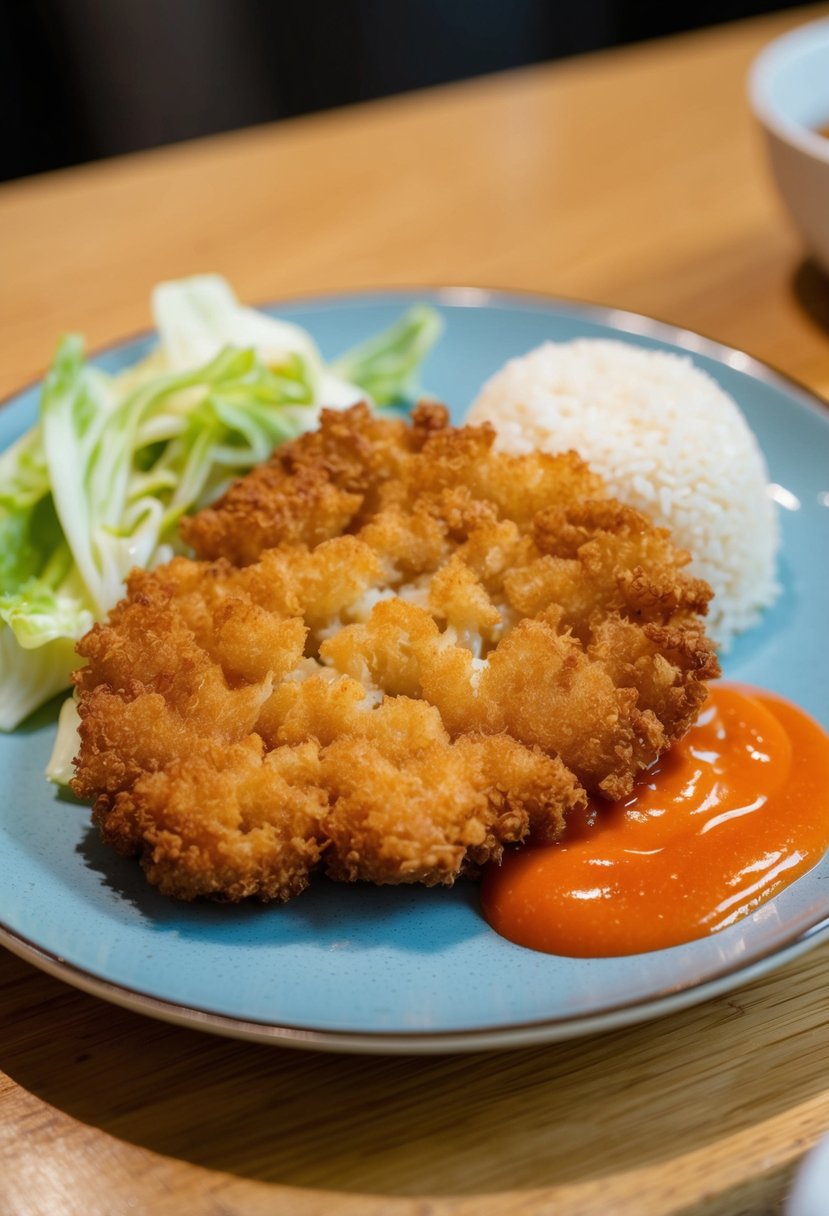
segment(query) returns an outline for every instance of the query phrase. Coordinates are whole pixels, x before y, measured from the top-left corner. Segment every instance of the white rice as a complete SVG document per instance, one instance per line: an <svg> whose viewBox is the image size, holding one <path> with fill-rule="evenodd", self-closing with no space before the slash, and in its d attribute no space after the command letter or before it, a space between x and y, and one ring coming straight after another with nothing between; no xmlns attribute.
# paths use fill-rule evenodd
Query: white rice
<svg viewBox="0 0 829 1216"><path fill-rule="evenodd" d="M758 444L733 399L686 356L650 350L617 341L584 339L562 344L550 342L508 363L485 384L467 417L470 422L490 421L497 429L500 448L520 454L538 448L554 453L574 448L605 480L610 493L671 530L676 544L692 553L690 572L709 581L715 594L708 616L708 633L725 650L734 635L750 627L778 593L775 571L779 534L774 504L767 490L768 472Z"/></svg>

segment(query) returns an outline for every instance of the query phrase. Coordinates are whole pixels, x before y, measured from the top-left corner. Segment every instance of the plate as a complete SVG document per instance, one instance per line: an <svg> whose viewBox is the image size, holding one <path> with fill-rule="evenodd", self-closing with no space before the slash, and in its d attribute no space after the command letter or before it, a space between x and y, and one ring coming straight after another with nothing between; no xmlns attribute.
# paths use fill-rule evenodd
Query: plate
<svg viewBox="0 0 829 1216"><path fill-rule="evenodd" d="M453 889L342 887L320 881L287 907L179 905L148 887L138 866L103 848L90 826L88 809L59 796L41 777L53 738L55 704L0 741L0 770L6 775L0 803L0 943L69 983L134 1010L237 1037L308 1048L361 1052L442 1052L533 1044L621 1026L695 1003L769 971L829 934L829 857L754 915L712 937L667 950L620 959L568 959L532 952L496 936L481 918L476 885L460 883ZM415 300L428 300L443 313L447 330L424 370L429 389L463 413L482 382L506 360L548 339L613 336L646 347L686 351L738 401L766 452L783 519L782 596L757 629L740 639L724 665L727 676L774 690L798 703L829 728L829 649L824 642L829 609L829 414L818 400L747 355L640 316L535 297L462 289L336 296L274 307L273 311L310 329L328 358L384 326ZM38 389L33 386L0 411L0 446L6 447L35 417ZM144 336L105 352L97 362L113 371L145 354L153 339Z"/></svg>

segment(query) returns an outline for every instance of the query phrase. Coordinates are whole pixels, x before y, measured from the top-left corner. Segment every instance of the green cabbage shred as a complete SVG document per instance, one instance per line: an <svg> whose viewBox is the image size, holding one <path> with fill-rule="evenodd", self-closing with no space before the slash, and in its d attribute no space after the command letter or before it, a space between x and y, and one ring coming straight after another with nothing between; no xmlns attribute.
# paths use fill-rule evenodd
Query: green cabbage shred
<svg viewBox="0 0 829 1216"><path fill-rule="evenodd" d="M440 333L441 321L433 309L420 305L409 310L394 326L326 366L310 336L302 328L239 305L228 285L216 275L159 285L153 299L160 346L147 359L118 375L110 376L86 362L80 337L62 338L44 383L37 423L0 457L0 729L13 730L29 713L70 685L77 641L121 599L125 577L134 566L151 568L182 550L176 532L180 517L216 499L233 479L268 457L274 447L315 426L320 406L343 408L365 398L380 406L414 397L417 370Z"/></svg>

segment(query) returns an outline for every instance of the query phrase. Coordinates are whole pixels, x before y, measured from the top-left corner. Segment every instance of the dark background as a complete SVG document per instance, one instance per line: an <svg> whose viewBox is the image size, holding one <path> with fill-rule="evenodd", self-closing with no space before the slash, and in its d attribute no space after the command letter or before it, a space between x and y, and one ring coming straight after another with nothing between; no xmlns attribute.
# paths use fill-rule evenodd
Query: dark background
<svg viewBox="0 0 829 1216"><path fill-rule="evenodd" d="M0 180L489 72L667 34L792 6L779 0L682 0L655 3L644 0L205 0L0 0Z"/></svg>

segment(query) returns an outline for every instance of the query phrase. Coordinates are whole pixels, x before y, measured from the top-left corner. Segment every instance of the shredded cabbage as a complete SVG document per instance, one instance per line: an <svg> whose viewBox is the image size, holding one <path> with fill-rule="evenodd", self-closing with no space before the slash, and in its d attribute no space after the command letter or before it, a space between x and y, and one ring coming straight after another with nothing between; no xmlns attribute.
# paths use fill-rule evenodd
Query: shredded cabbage
<svg viewBox="0 0 829 1216"><path fill-rule="evenodd" d="M299 327L240 305L227 283L216 275L158 285L152 298L160 345L147 359L113 377L85 363L82 339L72 335L61 340L43 387L38 423L0 457L0 729L13 729L34 709L67 686L76 664L75 642L121 598L125 576L135 566L151 568L176 553L178 518L216 498L234 478L267 457L275 446L315 426L321 406L343 408L367 397L379 406L414 394L413 376L440 333L440 320L430 308L415 307L390 329L326 367L310 335Z"/></svg>

